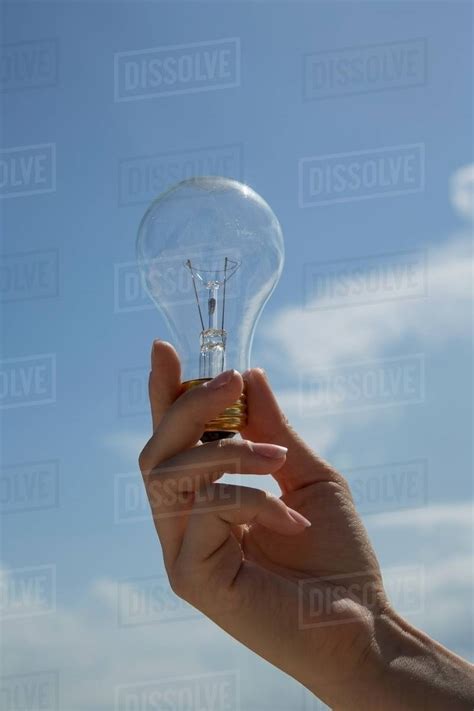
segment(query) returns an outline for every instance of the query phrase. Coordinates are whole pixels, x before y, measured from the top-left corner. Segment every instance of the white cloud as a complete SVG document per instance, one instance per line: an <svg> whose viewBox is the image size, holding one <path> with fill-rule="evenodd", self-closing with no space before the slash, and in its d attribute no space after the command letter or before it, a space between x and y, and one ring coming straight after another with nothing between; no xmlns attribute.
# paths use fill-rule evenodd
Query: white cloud
<svg viewBox="0 0 474 711"><path fill-rule="evenodd" d="M354 262L354 267L363 269L352 276L350 263L344 276L346 293L357 293L361 282L365 284L370 303L349 305L335 307L338 301L321 289L315 293L320 295L305 304L283 308L263 329L264 351L274 370L287 376L294 372L296 383L277 394L283 409L296 429L325 456L331 456L347 428L354 431L375 422L380 415L378 408L359 409L354 414L343 408L327 417L315 417L318 413L329 414L314 396L325 395L314 387L318 381L324 382L323 368L332 368L334 388L340 366L383 361L386 357L428 352L442 348L456 340L470 341L472 333L472 279L473 275L472 236L467 230L453 235L444 242L427 248L427 269L419 262L416 277L419 282L413 298L393 298L393 292L381 287L378 300L373 295L371 277L383 281L388 269L389 279L397 280L397 257L393 262L383 257L374 261ZM453 175L451 183L451 198L453 206L463 218L470 217L474 209L474 165L462 167ZM397 420L397 408L383 411L384 422ZM413 294L408 286L408 276L405 272L406 283L398 292L401 296ZM329 390L330 398L338 393Z"/></svg>
<svg viewBox="0 0 474 711"><path fill-rule="evenodd" d="M346 308L314 309L301 306L283 308L265 328L266 352L280 354L274 363L275 367L285 366L285 373L296 372L301 383L311 382L311 377L322 368L382 360L387 354L412 353L430 348L440 348L456 339L469 339L472 331L471 317L472 301L472 259L469 239L462 235L429 250L427 274L428 295L417 299L402 299ZM346 427L364 427L378 417L379 409L357 410L355 415L342 410L325 419L318 417L316 425L314 417L320 407L316 402L314 389L302 388L298 385L276 393L282 408L299 434L326 457L331 453ZM107 435L104 443L127 462L136 465L137 457L149 433L124 430ZM384 420L397 414L384 412ZM336 394L330 390L328 397L334 399ZM323 305L323 300L318 300L317 306Z"/></svg>
<svg viewBox="0 0 474 711"><path fill-rule="evenodd" d="M448 586L454 591L456 598L461 590L464 586L468 593L473 581L472 570L472 556L468 554L454 554L450 559L441 561L430 567L428 585L433 592L443 590Z"/></svg>
<svg viewBox="0 0 474 711"><path fill-rule="evenodd" d="M302 381L319 369L382 359L388 355L421 352L428 348L440 348L456 339L469 339L472 333L471 313L473 264L470 234L461 233L427 250L428 259L426 272L418 271L418 278L426 279L427 293L419 298L382 300L387 294L381 293L379 302L334 308L335 304L329 297L317 298L305 306L284 307L262 330L263 346L267 361L272 360L274 368L297 374ZM282 408L302 437L326 457L338 442L345 427L364 427L378 416L379 410L358 411L355 416L349 412L340 412L323 421L320 417L315 427L314 417L314 394L295 386L277 393ZM467 165L455 172L450 180L452 205L462 217L468 218L474 210L474 165ZM108 435L105 444L134 465L147 435L140 432L124 431ZM349 293L361 278L360 272L346 281ZM379 277L387 266L381 257ZM397 416L384 412L384 418ZM370 278L368 270L363 278ZM396 267L392 275L396 278Z"/></svg>
<svg viewBox="0 0 474 711"><path fill-rule="evenodd" d="M420 347L442 345L454 338L469 337L471 332L470 314L472 295L472 259L469 241L463 236L431 249L428 254L427 281L428 296L412 299L387 300L369 304L335 308L331 297L317 298L306 306L293 306L282 309L265 328L265 335L271 349L280 354L279 361L292 371L302 374L313 372L316 368L346 363L377 359L410 339L412 352ZM359 276L347 276L348 291L356 291ZM380 300L386 295L381 292Z"/></svg>
<svg viewBox="0 0 474 711"><path fill-rule="evenodd" d="M469 339L471 335L472 263L470 234L452 235L447 241L428 249L427 295L415 299L395 300L347 308L311 309L292 307L281 310L263 331L265 352L279 354L273 364L284 363L285 373L310 374L315 368L383 358L388 355L442 348L456 339ZM367 516L366 525L377 540L379 552L388 564L421 565L424 570L426 587L422 614L413 615L412 621L450 648L465 656L472 654L470 634L472 556L469 546L472 536L472 503L444 504ZM379 416L380 410L332 415L324 418L305 417L303 393L298 387L278 392L278 399L296 430L323 455L332 454L338 445L338 459L349 457L346 466L352 466L351 452L344 452L342 433L348 428L366 430ZM474 167L468 166L453 176L451 186L453 206L463 218L472 214ZM143 434L124 432L108 438L107 444L121 455L134 460L143 443ZM166 645L168 629L173 631L169 659L175 655L173 644L177 636L191 661L184 664L191 667L200 659L198 642L185 645L177 627L173 624L159 631ZM118 654L114 648L109 673L111 680L128 672L122 661L112 661ZM131 653L136 656L136 671L140 670L143 648L136 639L129 644ZM217 660L221 657L224 638L211 635L210 646ZM112 595L112 583L102 583L97 588L104 605L104 596ZM248 669L245 681L246 692L259 682ZM384 421L397 419L401 414L395 408L384 411ZM279 709L279 696L268 694L268 708ZM113 625L102 622L102 635L114 634ZM89 629L92 647L97 629ZM103 641L99 648L107 655L107 646ZM128 634L122 634L122 642L128 644ZM255 479L255 486L262 486L261 479ZM325 306L321 300L311 306ZM187 635L190 630L184 626L182 634ZM144 673L150 668L144 660ZM155 655L161 657L160 648Z"/></svg>
<svg viewBox="0 0 474 711"><path fill-rule="evenodd" d="M379 358L386 351L401 344L407 337L423 344L439 346L454 338L469 337L472 329L471 314L473 265L472 256L472 234L468 229L466 233L454 234L444 243L432 246L428 251L427 280L427 296L412 299L392 298L397 288L379 286L379 297L373 295L374 268L369 259L365 267L356 261L353 267L360 267L361 272L344 274L344 288L348 294L360 294L360 283L366 284L371 303L357 306L357 298L353 297L351 306L338 307L333 295L317 296L305 306L293 306L282 309L266 327L264 332L268 345L267 351L279 353L278 362L304 373L317 367L330 366L343 362ZM474 215L474 163L459 168L452 176L450 182L450 194L452 205L461 217L470 220ZM375 274L382 282L386 268L390 269L390 259L382 256L375 267ZM412 292L408 283L398 287L402 297ZM389 278L396 280L397 268L396 260ZM423 273L418 273L418 278L423 279Z"/></svg>
<svg viewBox="0 0 474 711"><path fill-rule="evenodd" d="M467 528L472 527L474 510L471 502L464 503L446 504L433 505L423 508L402 510L372 515L370 519L371 525L380 528L392 528L409 527L419 529L443 525L448 526L452 529L459 528Z"/></svg>
<svg viewBox="0 0 474 711"><path fill-rule="evenodd" d="M437 504L417 509L410 509L365 516L365 522L371 538L382 557L389 560L400 558L399 565L412 564L418 567L424 580L420 590L420 609L413 613L408 610L406 616L415 625L420 627L437 640L466 658L472 659L472 588L473 584L472 543L474 503L469 501Z"/></svg>
<svg viewBox="0 0 474 711"><path fill-rule="evenodd" d="M75 605L60 603L55 613L3 622L2 658L3 674L27 674L41 669L59 670L61 697L60 708L75 711L86 708L90 711L112 711L114 702L114 692L117 685L187 675L204 674L225 669L238 669L241 673L242 708L258 708L262 711L296 707L301 696L299 686L245 650L219 629L199 615L192 619L125 627L118 625L118 581L102 578L92 583L83 593L82 599ZM424 571L425 587L422 599L422 610L411 616L413 623L421 627L451 649L465 655L469 655L469 627L471 558L467 543L470 539L472 506L464 503L434 507L369 518L379 526L387 518L392 529L391 539L396 538L403 529L418 530L422 527L435 526L446 543L459 537L466 542L466 547L451 557L431 546L429 550L430 559L417 560L410 550L404 550L403 566L421 565ZM8 571L2 570L2 580L8 579ZM128 584L128 589L133 590L134 582Z"/></svg>
<svg viewBox="0 0 474 711"><path fill-rule="evenodd" d="M220 631L204 619L190 620L159 624L145 624L135 627L120 627L118 623L118 581L103 579L92 583L76 606L59 604L56 611L47 615L11 620L2 623L2 675L28 674L45 669L54 670L59 673L61 709L75 710L103 711L114 708L114 693L117 685L189 674L206 673L213 669L217 671L222 667L217 650L223 650L228 645ZM9 574L3 569L2 573L4 583ZM200 644L193 643L197 632Z"/></svg>

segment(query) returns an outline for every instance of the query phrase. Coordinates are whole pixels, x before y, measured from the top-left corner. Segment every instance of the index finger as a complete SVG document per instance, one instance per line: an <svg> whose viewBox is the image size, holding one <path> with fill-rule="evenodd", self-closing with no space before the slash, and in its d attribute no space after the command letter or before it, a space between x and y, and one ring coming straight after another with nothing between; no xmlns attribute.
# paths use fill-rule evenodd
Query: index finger
<svg viewBox="0 0 474 711"><path fill-rule="evenodd" d="M237 371L229 370L197 387L191 389L180 395L162 415L158 426L142 451L139 458L140 469L144 474L154 468L160 463L184 450L196 445L201 437L207 422L212 420L238 399L242 392L243 384L242 377ZM158 375L158 382L161 389L162 376Z"/></svg>

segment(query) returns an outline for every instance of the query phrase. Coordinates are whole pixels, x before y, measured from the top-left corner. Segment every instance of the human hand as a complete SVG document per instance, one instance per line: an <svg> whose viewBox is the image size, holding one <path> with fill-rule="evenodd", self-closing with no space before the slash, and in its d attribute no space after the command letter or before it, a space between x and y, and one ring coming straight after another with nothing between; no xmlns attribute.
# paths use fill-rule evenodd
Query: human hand
<svg viewBox="0 0 474 711"><path fill-rule="evenodd" d="M244 644L331 701L335 690L359 675L371 643L371 614L353 592L370 584L383 604L383 589L376 559L354 508L347 485L341 476L319 458L298 438L285 421L262 371L252 370L245 374L248 406L248 424L240 441L231 439L199 445L204 425L239 397L244 383L238 373L231 371L228 382L217 389L207 386L196 388L180 396L180 364L173 347L159 341L153 346L150 394L154 433L139 458L171 585L176 593L198 608ZM256 489L217 484L218 477L232 469L235 473L274 474L283 492L281 500ZM307 629L299 623L315 592L326 603ZM267 443L270 456L263 456L252 443ZM299 582L316 579L309 587ZM337 599L333 600L334 584L338 589ZM308 528L306 518L315 525Z"/></svg>
<svg viewBox="0 0 474 711"><path fill-rule="evenodd" d="M180 362L171 344L154 342L149 390L154 433L140 455L140 464L172 589L245 645L305 685L335 709L406 709L405 692L399 694L398 679L413 678L409 667L390 675L387 666L404 650L419 657L428 655L426 644L389 608L378 563L343 477L318 457L294 432L282 414L263 371L257 369L245 373L249 423L241 434L244 441L229 439L203 444L199 441L206 424L239 398L244 384L241 374L231 370L210 382L181 394ZM280 498L244 486L217 483L225 472L236 474L272 474L283 492ZM417 692L407 692L410 699L417 699ZM426 708L418 703L409 708Z"/></svg>

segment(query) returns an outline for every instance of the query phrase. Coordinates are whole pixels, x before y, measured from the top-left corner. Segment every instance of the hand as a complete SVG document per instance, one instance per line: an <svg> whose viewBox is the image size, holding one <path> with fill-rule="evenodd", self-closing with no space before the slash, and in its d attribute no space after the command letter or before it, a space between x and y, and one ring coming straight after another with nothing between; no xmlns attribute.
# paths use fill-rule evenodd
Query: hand
<svg viewBox="0 0 474 711"><path fill-rule="evenodd" d="M154 433L140 455L140 463L170 582L174 591L251 649L311 689L328 704L336 708L407 708L387 669L386 649L396 658L408 626L392 612L385 595L378 563L343 477L315 455L293 431L280 410L263 371L253 369L245 374L249 421L240 441L232 439L200 444L205 424L238 399L243 389L243 377L233 370L181 395L180 362L170 343L154 342L149 388ZM259 490L217 482L224 473L273 474L283 493L279 499ZM419 652L417 640L406 642Z"/></svg>
<svg viewBox="0 0 474 711"><path fill-rule="evenodd" d="M230 440L198 444L205 424L238 398L244 386L240 374L231 371L228 382L215 389L210 385L191 390L180 397L180 363L172 346L158 342L153 350L150 390L154 434L139 457L170 581L175 592L200 609L240 641L288 673L332 700L337 688L357 678L370 648L372 637L371 616L354 594L344 593L352 584L356 590L371 583L383 606L385 602L378 565L362 525L355 512L345 480L303 444L286 423L262 371L252 370L245 375L248 401L248 426L242 434L244 441ZM283 497L279 500L261 491L215 483L224 472L231 471L237 460L240 473L273 474L281 486ZM312 619L307 629L299 623L311 601L308 596L320 590L324 605L317 620ZM316 581L305 588L298 582L307 579L334 578L335 582ZM250 442L265 443L268 450L265 455ZM331 592L336 583L340 591L334 607ZM346 624L327 625L335 616ZM306 519L315 524L308 528Z"/></svg>

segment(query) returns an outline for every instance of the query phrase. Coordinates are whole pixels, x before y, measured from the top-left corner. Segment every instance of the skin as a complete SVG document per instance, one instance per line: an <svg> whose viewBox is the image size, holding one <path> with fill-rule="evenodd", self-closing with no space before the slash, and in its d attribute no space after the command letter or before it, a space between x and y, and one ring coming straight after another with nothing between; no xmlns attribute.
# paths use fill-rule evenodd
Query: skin
<svg viewBox="0 0 474 711"><path fill-rule="evenodd" d="M172 589L242 643L300 682L334 709L396 709L465 710L474 708L473 667L400 619L387 600L377 559L344 478L310 449L291 428L280 409L263 370L254 369L242 374L230 370L206 384L182 394L180 360L171 344L156 340L153 345L149 390L154 433L140 455L139 462ZM245 382L249 419L241 440L231 439L203 444L199 441L206 424L239 398ZM281 488L281 498L240 484L246 474L272 474ZM239 475L237 485L218 483L224 472Z"/></svg>

